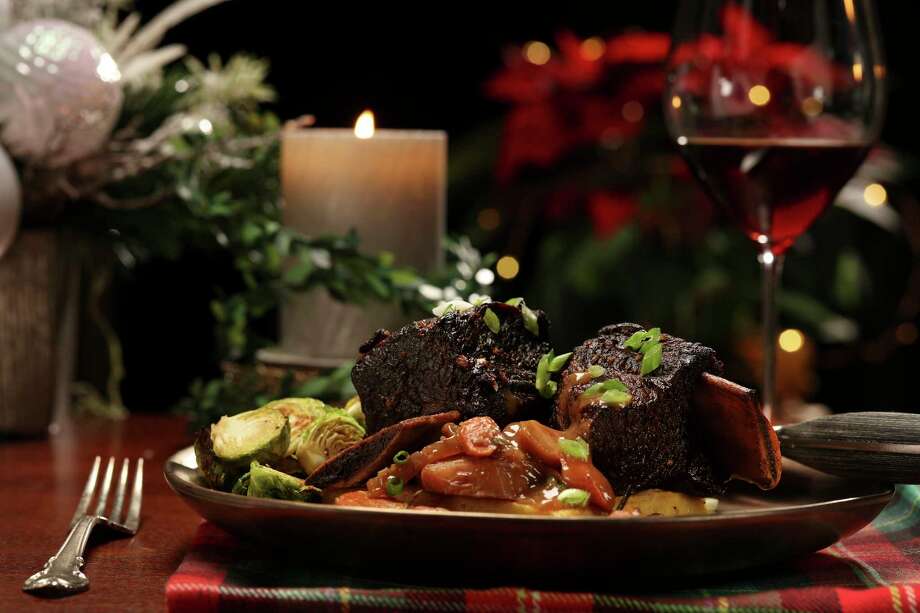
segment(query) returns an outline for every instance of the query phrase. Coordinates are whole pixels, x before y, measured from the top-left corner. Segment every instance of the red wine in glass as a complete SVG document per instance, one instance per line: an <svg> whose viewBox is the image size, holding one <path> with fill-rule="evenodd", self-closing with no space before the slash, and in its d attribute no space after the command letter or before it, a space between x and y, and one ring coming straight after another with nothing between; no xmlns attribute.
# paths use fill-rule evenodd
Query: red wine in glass
<svg viewBox="0 0 920 613"><path fill-rule="evenodd" d="M736 224L756 243L770 246L775 256L785 252L802 233L806 231L830 204L838 192L860 166L868 151L867 143L815 138L788 139L712 137L696 137L681 140L680 149L694 173L711 197Z"/></svg>
<svg viewBox="0 0 920 613"><path fill-rule="evenodd" d="M755 243L763 273L763 406L768 415L775 402L776 294L784 253L817 219L864 160L869 146L877 139L884 112L886 72L873 0L681 0L676 16L663 102L669 131L702 186L714 201Z"/></svg>

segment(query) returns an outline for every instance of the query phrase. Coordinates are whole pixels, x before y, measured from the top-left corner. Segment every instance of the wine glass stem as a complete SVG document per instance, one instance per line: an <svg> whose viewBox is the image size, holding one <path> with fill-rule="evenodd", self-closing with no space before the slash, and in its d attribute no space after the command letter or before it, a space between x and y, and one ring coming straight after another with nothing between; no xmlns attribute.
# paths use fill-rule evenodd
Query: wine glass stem
<svg viewBox="0 0 920 613"><path fill-rule="evenodd" d="M762 305L763 349L763 376L762 395L763 411L768 418L772 419L775 412L776 393L777 308L776 301L779 282L781 275L784 255L773 253L769 246L765 246L761 252L758 258L762 268L762 290L761 295Z"/></svg>

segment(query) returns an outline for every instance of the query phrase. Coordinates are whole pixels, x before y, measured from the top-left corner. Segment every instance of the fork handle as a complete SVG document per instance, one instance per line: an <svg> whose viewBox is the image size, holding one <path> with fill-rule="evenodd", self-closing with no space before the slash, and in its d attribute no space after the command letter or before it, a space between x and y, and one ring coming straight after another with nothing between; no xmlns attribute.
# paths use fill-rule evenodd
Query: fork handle
<svg viewBox="0 0 920 613"><path fill-rule="evenodd" d="M58 552L48 560L42 569L27 579L23 586L23 591L46 591L61 594L78 592L87 589L89 585L89 580L81 569L84 564L83 556L91 531L98 521L97 516L83 515L71 530Z"/></svg>

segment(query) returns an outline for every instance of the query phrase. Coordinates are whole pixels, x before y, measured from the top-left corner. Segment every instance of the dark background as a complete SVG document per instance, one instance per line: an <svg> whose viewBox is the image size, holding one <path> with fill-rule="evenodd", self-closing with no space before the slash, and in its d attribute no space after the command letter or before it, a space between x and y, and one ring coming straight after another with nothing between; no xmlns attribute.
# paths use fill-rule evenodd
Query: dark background
<svg viewBox="0 0 920 613"><path fill-rule="evenodd" d="M633 28L668 32L677 2L666 1L542 6L536 3L472 6L468 3L446 3L401 9L388 5L341 4L341 9L317 11L313 3L278 0L231 0L173 29L166 42L186 43L191 54L204 58L213 51L225 58L240 50L271 60L270 81L280 94L273 108L283 120L309 113L316 116L318 126L347 127L364 108L373 108L380 127L446 129L453 144L459 142L474 128L503 114L503 106L484 97L481 84L500 66L505 48L534 39L551 42L555 33L566 28L582 36L607 35ZM193 377L217 375L209 307L213 286L226 272L221 262L191 258L179 264L154 262L143 265L133 279L120 283L113 298L116 324L124 344L127 373L125 399L130 408L162 410L179 400ZM916 24L920 9L916 2L877 2L887 51L890 99L884 141L906 152L916 154L918 84ZM872 388L832 394L826 390L845 384L848 374L819 391L816 399L849 408L877 397L882 404L863 408L913 410L920 405L920 390L907 384L920 367L920 347L900 348L887 363L870 367L876 371L862 380L861 386L885 385L885 393L874 395ZM139 0L136 5L147 18L169 4L166 0ZM452 198L449 205L454 212L465 203Z"/></svg>

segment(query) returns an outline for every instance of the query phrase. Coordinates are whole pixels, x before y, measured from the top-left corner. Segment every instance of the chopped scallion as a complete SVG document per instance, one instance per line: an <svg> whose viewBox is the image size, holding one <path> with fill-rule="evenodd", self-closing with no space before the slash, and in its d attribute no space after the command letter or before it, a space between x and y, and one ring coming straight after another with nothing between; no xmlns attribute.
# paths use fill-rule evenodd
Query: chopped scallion
<svg viewBox="0 0 920 613"><path fill-rule="evenodd" d="M587 461L589 457L589 444L580 437L575 439L559 438L559 445L561 452L565 455L578 460Z"/></svg>
<svg viewBox="0 0 920 613"><path fill-rule="evenodd" d="M605 374L605 368L599 365L592 365L588 368L588 372L592 378L597 378Z"/></svg>
<svg viewBox="0 0 920 613"><path fill-rule="evenodd" d="M549 371L553 373L558 372L563 368L570 358L573 352L568 352L555 357L550 361L549 367Z"/></svg>
<svg viewBox="0 0 920 613"><path fill-rule="evenodd" d="M632 398L630 394L626 392L614 389L605 391L601 397L601 401L606 405L619 407L621 408L626 406L630 403Z"/></svg>
<svg viewBox="0 0 920 613"><path fill-rule="evenodd" d="M386 479L386 491L389 497L394 497L398 496L402 493L404 485L402 480L399 476L391 475Z"/></svg>
<svg viewBox="0 0 920 613"><path fill-rule="evenodd" d="M483 320L487 326L494 334L498 334L500 330L501 326L501 322L496 314L491 308L486 308L483 315Z"/></svg>
<svg viewBox="0 0 920 613"><path fill-rule="evenodd" d="M524 327L535 336L539 336L540 332L539 321L535 312L528 307L524 302L520 304L524 326Z"/></svg>
<svg viewBox="0 0 920 613"><path fill-rule="evenodd" d="M403 464L408 461L410 456L409 452L405 450L402 450L395 454L393 458L393 462L397 464Z"/></svg>
<svg viewBox="0 0 920 613"><path fill-rule="evenodd" d="M644 352L641 368L641 375L646 375L654 371L660 366L662 358L662 346L660 343L656 343Z"/></svg>
<svg viewBox="0 0 920 613"><path fill-rule="evenodd" d="M590 499L590 494L585 490L574 488L568 488L558 494L557 499L565 505L573 507L586 507Z"/></svg>
<svg viewBox="0 0 920 613"><path fill-rule="evenodd" d="M550 380L539 390L540 395L544 398L549 399L555 395L558 388L558 384L554 381Z"/></svg>

